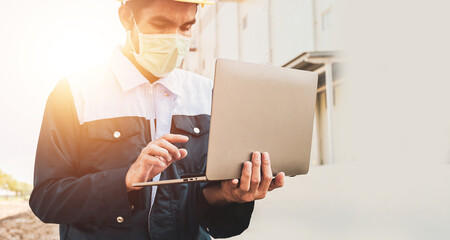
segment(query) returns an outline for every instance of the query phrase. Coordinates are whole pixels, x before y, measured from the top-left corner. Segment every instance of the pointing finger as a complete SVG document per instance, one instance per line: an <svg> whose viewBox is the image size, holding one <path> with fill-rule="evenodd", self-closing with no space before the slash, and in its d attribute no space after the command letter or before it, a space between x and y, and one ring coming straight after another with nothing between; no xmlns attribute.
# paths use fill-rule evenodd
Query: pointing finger
<svg viewBox="0 0 450 240"><path fill-rule="evenodd" d="M161 138L166 140L171 143L184 143L188 141L190 139L187 136L178 134L167 134L162 137Z"/></svg>

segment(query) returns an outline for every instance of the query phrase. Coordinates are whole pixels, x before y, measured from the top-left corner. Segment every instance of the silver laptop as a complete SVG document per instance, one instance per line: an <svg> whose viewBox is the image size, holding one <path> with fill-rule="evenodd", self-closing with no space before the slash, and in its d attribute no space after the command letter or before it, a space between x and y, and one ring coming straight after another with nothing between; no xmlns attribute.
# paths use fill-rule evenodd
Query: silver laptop
<svg viewBox="0 0 450 240"><path fill-rule="evenodd" d="M251 153L255 151L270 153L273 176L280 172L284 172L288 177L307 173L309 168L318 74L311 72L222 59L218 59L216 63L207 159L206 176L201 176L141 183L133 183L135 187L193 182L226 180L240 177L243 163L250 160Z"/></svg>

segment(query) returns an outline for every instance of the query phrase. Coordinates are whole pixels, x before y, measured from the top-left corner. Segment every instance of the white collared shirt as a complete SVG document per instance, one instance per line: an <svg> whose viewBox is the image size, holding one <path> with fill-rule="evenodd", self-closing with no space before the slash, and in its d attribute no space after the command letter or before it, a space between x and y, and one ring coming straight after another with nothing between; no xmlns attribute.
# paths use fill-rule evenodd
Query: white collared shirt
<svg viewBox="0 0 450 240"><path fill-rule="evenodd" d="M113 53L110 63L111 68L119 81L123 89L130 89L139 86L145 89L148 94L146 97L150 103L148 106L148 117L151 121L151 131L152 141L157 139L166 134L170 133L172 113L174 102L178 94L178 85L177 79L169 75L174 75L174 72L165 77L158 80L152 84L145 78L122 52L118 48ZM151 206L153 206L157 191L157 186L152 186ZM159 174L153 178L152 181L159 181L161 175Z"/></svg>
<svg viewBox="0 0 450 240"><path fill-rule="evenodd" d="M212 86L213 82L209 79L196 74L179 69L175 69L165 77L160 79L152 84L144 77L127 57L117 48L113 52L107 64L95 67L88 71L76 74L68 78L71 88L80 124L103 119L123 117L144 117L150 121L152 141L170 132L172 116L173 114L184 115L210 114L211 104L211 95L206 93L212 93ZM153 186L152 190L151 205L152 207L157 191L157 186ZM159 181L160 175L153 177L153 181Z"/></svg>

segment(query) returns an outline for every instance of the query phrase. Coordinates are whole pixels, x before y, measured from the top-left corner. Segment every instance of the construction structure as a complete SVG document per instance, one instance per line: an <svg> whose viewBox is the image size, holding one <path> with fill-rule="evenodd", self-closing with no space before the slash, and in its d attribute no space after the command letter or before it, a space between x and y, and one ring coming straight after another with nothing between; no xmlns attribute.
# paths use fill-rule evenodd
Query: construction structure
<svg viewBox="0 0 450 240"><path fill-rule="evenodd" d="M319 83L317 97L317 104L311 160L313 165L330 164L341 159L339 151L335 152L334 139L339 137L340 133L335 131L333 127L334 118L340 119L339 112L334 108L335 104L339 104L339 85L341 78L339 51L334 35L335 28L333 24L335 3L331 0L255 0L229 1L219 1L214 5L199 9L198 18L199 22L194 30L192 50L183 67L188 70L213 78L215 58L224 58L312 71L319 73Z"/></svg>

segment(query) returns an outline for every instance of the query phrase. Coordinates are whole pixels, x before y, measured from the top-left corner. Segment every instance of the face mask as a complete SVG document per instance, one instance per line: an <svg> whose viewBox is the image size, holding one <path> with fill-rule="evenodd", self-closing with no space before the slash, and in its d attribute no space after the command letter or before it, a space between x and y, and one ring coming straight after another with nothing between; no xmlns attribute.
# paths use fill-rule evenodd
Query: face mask
<svg viewBox="0 0 450 240"><path fill-rule="evenodd" d="M132 53L140 66L157 77L162 77L166 76L177 67L180 66L183 59L189 51L191 38L176 34L144 34L140 32L135 22L135 25L139 35L139 55L136 51L131 40L131 32L128 31L127 41L130 41L133 51Z"/></svg>

